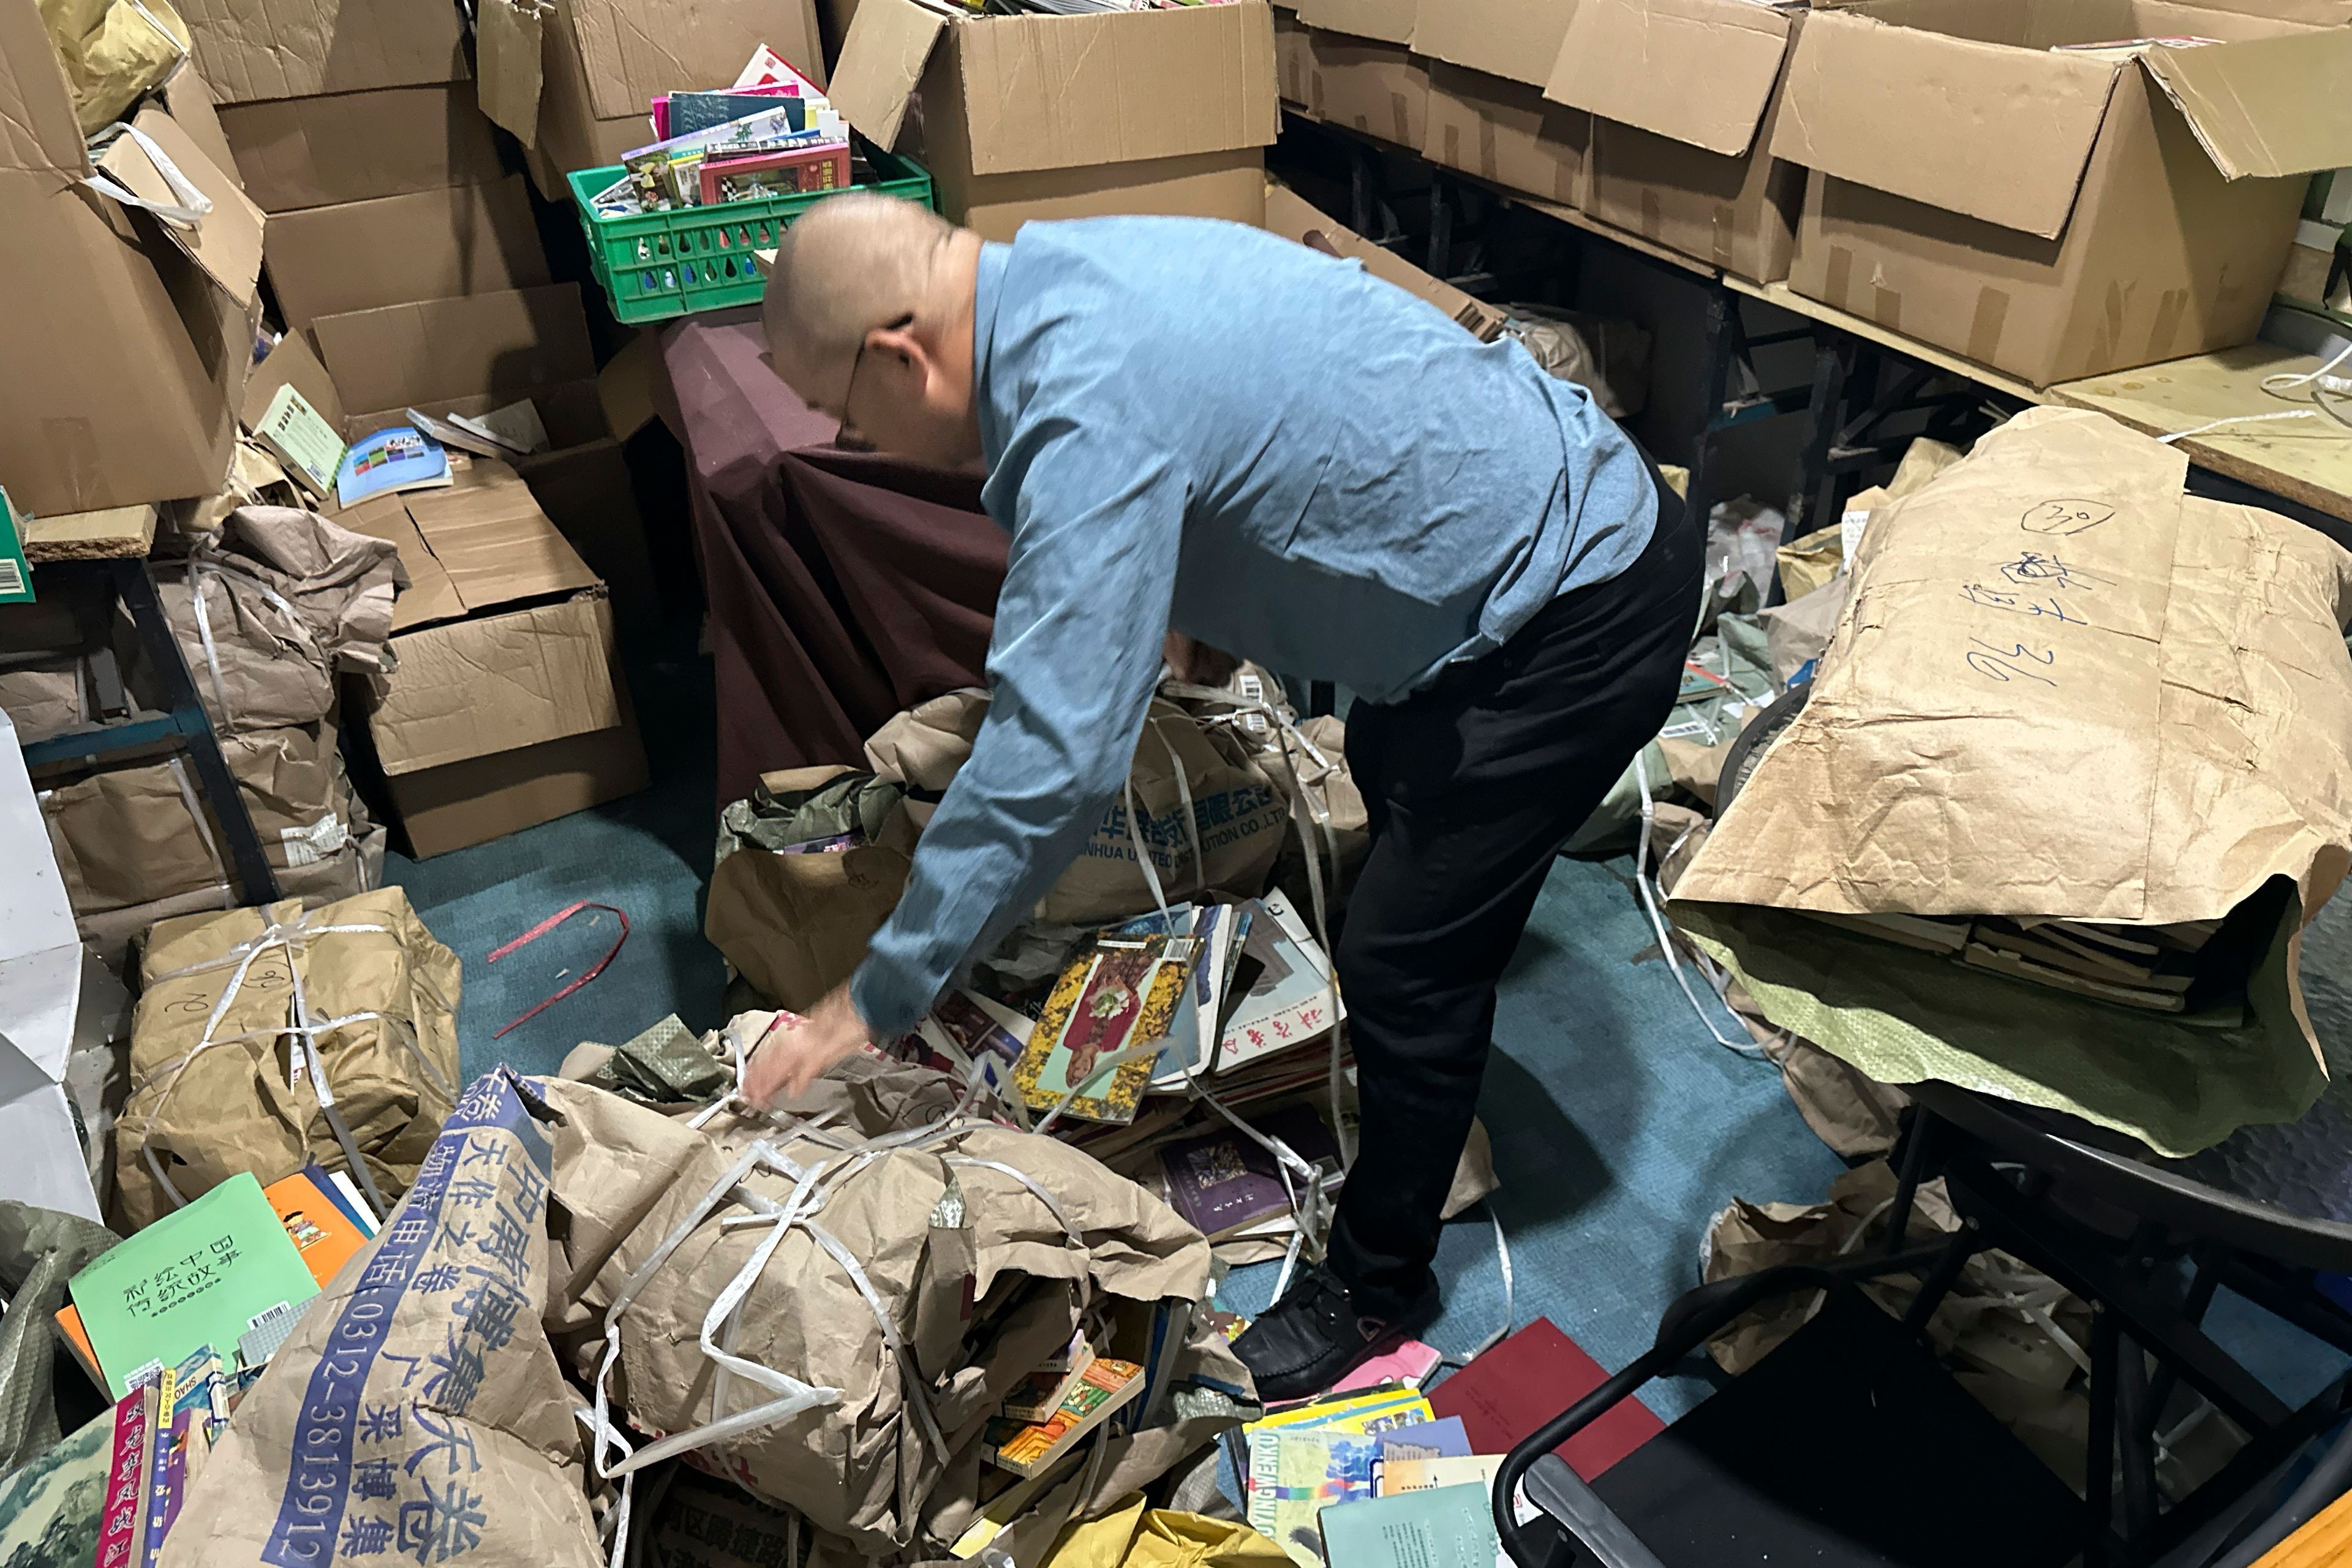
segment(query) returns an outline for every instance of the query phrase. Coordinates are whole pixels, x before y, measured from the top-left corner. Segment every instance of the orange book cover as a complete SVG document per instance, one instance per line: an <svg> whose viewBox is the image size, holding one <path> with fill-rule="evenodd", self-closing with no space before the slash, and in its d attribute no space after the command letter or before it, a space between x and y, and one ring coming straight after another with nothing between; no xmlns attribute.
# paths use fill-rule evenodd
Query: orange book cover
<svg viewBox="0 0 2352 1568"><path fill-rule="evenodd" d="M336 1203L324 1194L307 1173L298 1173L266 1186L264 1191L299 1251L308 1270L322 1289L329 1286L341 1268L365 1245L367 1237Z"/></svg>

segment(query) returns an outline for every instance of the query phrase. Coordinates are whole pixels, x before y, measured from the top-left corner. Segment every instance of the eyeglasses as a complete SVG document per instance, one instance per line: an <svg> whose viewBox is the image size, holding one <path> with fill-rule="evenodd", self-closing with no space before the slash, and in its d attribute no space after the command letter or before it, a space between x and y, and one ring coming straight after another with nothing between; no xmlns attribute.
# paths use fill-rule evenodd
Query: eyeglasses
<svg viewBox="0 0 2352 1568"><path fill-rule="evenodd" d="M853 360L851 370L844 386L841 406L842 413L835 441L836 447L855 450L873 450L873 443L857 431L851 417L851 400L857 376L871 334L870 331L861 340ZM914 313L908 312L885 324L878 330L901 331L913 324Z"/></svg>

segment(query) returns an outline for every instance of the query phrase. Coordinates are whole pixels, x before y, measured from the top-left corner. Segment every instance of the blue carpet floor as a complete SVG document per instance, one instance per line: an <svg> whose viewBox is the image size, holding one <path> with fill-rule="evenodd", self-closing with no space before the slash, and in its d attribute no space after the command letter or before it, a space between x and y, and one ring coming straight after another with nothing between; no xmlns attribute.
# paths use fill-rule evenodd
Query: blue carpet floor
<svg viewBox="0 0 2352 1568"><path fill-rule="evenodd" d="M1482 1107L1504 1186L1490 1205L1508 1238L1516 1276L1516 1322L1547 1315L1607 1367L1619 1367L1646 1347L1663 1308L1697 1280L1697 1247L1710 1216L1736 1195L1761 1201L1816 1201L1843 1166L1802 1124L1769 1065L1730 1054L1708 1037L1661 961L1622 861L1558 863L1505 979ZM642 795L466 851L391 868L426 922L464 961L460 1056L467 1078L503 1059L524 1072L549 1072L583 1039L618 1043L673 1010L697 1030L722 1023L723 963L700 935L700 890L711 863L713 802L710 673L685 634L670 635L628 669L656 783ZM1447 1305L1428 1340L1448 1353L1470 1351L1503 1323L1505 1301L1491 1226L1481 1210L1448 1226L1438 1263ZM2306 1394L2341 1368L2334 1354L2227 1297L2216 1309L2217 1333L2284 1395ZM2338 900L2307 937L2305 970L2315 1023L2326 1037L2352 1041L2352 900ZM499 1040L492 1033L585 970L612 944L614 919L590 910L493 966L487 953L570 903L582 899L619 906L633 922L625 946L604 975ZM1701 1361L1643 1396L1670 1420L1706 1394L1713 1368ZM1224 1300L1244 1312L1264 1307L1276 1272L1266 1264L1229 1279Z"/></svg>

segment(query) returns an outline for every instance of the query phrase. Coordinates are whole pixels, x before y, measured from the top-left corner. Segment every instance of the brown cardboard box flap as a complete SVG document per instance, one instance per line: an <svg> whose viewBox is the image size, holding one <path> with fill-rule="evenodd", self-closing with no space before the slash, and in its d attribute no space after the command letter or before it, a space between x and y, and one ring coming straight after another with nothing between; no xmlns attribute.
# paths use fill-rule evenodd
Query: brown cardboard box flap
<svg viewBox="0 0 2352 1568"><path fill-rule="evenodd" d="M1573 7L1570 0L1421 0L1412 42L1417 53L1528 85L1542 87L1551 74Z"/></svg>
<svg viewBox="0 0 2352 1568"><path fill-rule="evenodd" d="M598 119L646 116L650 97L668 91L726 88L764 43L820 86L827 80L813 0L577 0L561 8L569 13L593 113Z"/></svg>
<svg viewBox="0 0 2352 1568"><path fill-rule="evenodd" d="M373 498L335 513L334 522L351 531L393 543L411 581L395 600L392 628L395 634L425 624L464 616L467 609L450 574L425 542L407 510L403 496L396 494Z"/></svg>
<svg viewBox="0 0 2352 1568"><path fill-rule="evenodd" d="M848 29L828 92L828 98L856 130L885 148L895 145L909 101L935 49L950 23L945 16L912 0L863 0Z"/></svg>
<svg viewBox="0 0 2352 1568"><path fill-rule="evenodd" d="M415 525L448 575L469 613L521 599L596 586L597 579L549 520L519 474L504 464L477 458L462 482L446 489L413 493L404 499Z"/></svg>
<svg viewBox="0 0 2352 1568"><path fill-rule="evenodd" d="M981 174L1113 164L1266 145L1279 132L1271 10L1260 0L1147 12L993 17L955 25L973 174Z"/></svg>
<svg viewBox="0 0 2352 1568"><path fill-rule="evenodd" d="M1581 0L1566 29L1546 96L1602 117L1725 155L1740 155L1750 148L1777 80L1793 26L1789 15L1748 0Z"/></svg>
<svg viewBox="0 0 2352 1568"><path fill-rule="evenodd" d="M458 7L417 0L183 0L179 6L194 35L195 58L218 102L231 103L463 79L467 76Z"/></svg>
<svg viewBox="0 0 2352 1568"><path fill-rule="evenodd" d="M479 112L471 82L415 86L229 106L219 117L249 194L267 212L276 213L496 180L504 172L488 120Z"/></svg>
<svg viewBox="0 0 2352 1568"><path fill-rule="evenodd" d="M348 440L344 412L331 377L301 333L289 331L254 370L239 414L240 421L248 431L258 429L266 419L270 405L281 387L290 385L341 437Z"/></svg>
<svg viewBox="0 0 2352 1568"><path fill-rule="evenodd" d="M595 366L577 285L566 283L487 294L441 299L320 318L310 329L346 408L369 409L402 407L488 392L528 395L541 385L593 378Z"/></svg>
<svg viewBox="0 0 2352 1568"><path fill-rule="evenodd" d="M1329 251L1361 261L1366 270L1433 304L1484 342L1492 342L1499 335L1506 318L1505 312L1442 280L1366 239L1307 203L1289 188L1269 179L1265 187L1265 229L1304 244L1312 234L1328 242Z"/></svg>
<svg viewBox="0 0 2352 1568"><path fill-rule="evenodd" d="M219 167L166 111L152 104L137 112L133 128L149 138L168 162L211 202L211 210L192 227L168 224L159 226L166 237L184 252L240 306L250 309L257 298L263 244L263 215L240 188L234 175ZM100 158L98 166L133 194L148 201L175 205L181 198L137 138L120 135Z"/></svg>
<svg viewBox="0 0 2352 1568"><path fill-rule="evenodd" d="M2147 69L2183 114L2216 167L2228 178L2302 174L2352 165L2352 30L2341 28L2201 47L2150 48L2141 58Z"/></svg>
<svg viewBox="0 0 2352 1568"><path fill-rule="evenodd" d="M402 635L395 642L400 659L369 722L384 771L389 777L614 727L623 720L611 667L613 628L609 599L599 590L554 604L443 624Z"/></svg>
<svg viewBox="0 0 2352 1568"><path fill-rule="evenodd" d="M1414 44L1420 6L1419 0L1299 0L1297 10L1299 20L1309 26L1349 34L1355 37L1400 45Z"/></svg>
<svg viewBox="0 0 2352 1568"><path fill-rule="evenodd" d="M1994 44L1889 24L1851 12L1824 9L1810 15L1793 47L1784 113L1778 119L1772 154L1845 180L2049 239L2063 231L2120 68L2107 58Z"/></svg>

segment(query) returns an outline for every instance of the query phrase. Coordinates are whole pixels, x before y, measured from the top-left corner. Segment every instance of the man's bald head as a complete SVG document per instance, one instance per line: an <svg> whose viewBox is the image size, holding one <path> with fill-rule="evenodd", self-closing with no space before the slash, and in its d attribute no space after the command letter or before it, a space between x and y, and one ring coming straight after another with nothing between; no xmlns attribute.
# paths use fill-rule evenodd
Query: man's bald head
<svg viewBox="0 0 2352 1568"><path fill-rule="evenodd" d="M880 195L854 193L822 200L783 231L764 299L764 331L777 367L814 399L835 396L861 342L874 327L937 313L940 275L960 230L920 205Z"/></svg>

